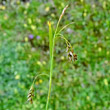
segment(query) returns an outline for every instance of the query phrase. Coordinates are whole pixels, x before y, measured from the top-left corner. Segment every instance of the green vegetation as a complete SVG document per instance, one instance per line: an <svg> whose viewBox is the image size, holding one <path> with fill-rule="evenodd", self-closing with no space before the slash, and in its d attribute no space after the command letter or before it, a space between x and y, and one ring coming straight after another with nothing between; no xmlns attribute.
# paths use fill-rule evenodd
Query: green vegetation
<svg viewBox="0 0 110 110"><path fill-rule="evenodd" d="M27 103L27 98L28 92L31 86L36 75L43 74L49 75L50 68L49 55L49 42L48 27L47 22L51 20L52 29L56 29L56 25L63 8L68 4L70 4L63 17L60 23L58 30L60 30L63 26L73 22L75 22L65 29L61 32L67 40L68 39L74 49L74 52L78 55L78 59L75 63L74 61L70 62L67 57L66 47L65 40L57 38L56 39L54 54L54 58L52 82L51 95L49 103L49 110L109 110L110 108L110 57L110 4L110 0L97 0L99 1L91 0L72 0L69 2L66 0L56 0L49 2L41 0L38 1L34 0L28 3L24 3L17 0L13 0L10 2L8 2L4 5L0 4L0 110L26 110L30 109L35 110L45 110L48 92L48 82L49 78L42 75L37 78L35 82L35 86L33 104ZM55 30L52 31L55 32Z"/></svg>

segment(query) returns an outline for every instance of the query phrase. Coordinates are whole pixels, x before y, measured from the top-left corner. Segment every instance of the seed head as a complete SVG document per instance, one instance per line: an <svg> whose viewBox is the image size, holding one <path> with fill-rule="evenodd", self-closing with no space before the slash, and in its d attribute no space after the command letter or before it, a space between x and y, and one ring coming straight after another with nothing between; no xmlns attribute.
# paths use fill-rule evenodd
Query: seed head
<svg viewBox="0 0 110 110"><path fill-rule="evenodd" d="M28 98L27 101L29 101L32 105L33 101L34 94L34 90L33 86L32 86L29 91L27 98Z"/></svg>
<svg viewBox="0 0 110 110"><path fill-rule="evenodd" d="M67 49L66 50L68 57L68 58L71 62L72 60L76 61L77 59L77 55L73 53L75 52L73 50L71 46L72 45L67 45Z"/></svg>

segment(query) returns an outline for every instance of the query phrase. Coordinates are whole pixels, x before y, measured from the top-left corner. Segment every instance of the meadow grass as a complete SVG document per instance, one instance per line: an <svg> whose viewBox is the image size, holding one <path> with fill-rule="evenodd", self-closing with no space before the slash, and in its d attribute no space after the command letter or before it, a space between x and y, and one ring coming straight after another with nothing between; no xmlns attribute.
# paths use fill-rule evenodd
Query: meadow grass
<svg viewBox="0 0 110 110"><path fill-rule="evenodd" d="M49 99L48 109L55 110L100 110L104 109L108 110L110 109L109 102L110 97L109 93L110 89L110 78L108 77L110 74L110 44L110 32L109 34L110 26L110 15L109 8L110 0L104 1L103 0L99 1L80 0L78 1L70 1L72 2L69 6L68 12L63 17L56 34L55 44L54 49L54 58L52 80L50 100ZM5 5L0 4L0 77L1 81L0 90L0 110L4 110L8 109L13 110L16 108L16 110L25 110L29 109L36 110L45 110L48 90L48 81L50 64L49 57L49 48L48 25L44 25L51 19L51 24L53 35L54 37L55 28L58 19L64 7L69 2L66 0L54 0L54 6L49 2L45 3L32 0L31 2L24 3L20 2L19 5L16 0L11 0L9 5L8 3L4 4ZM71 41L72 46L74 46L74 52L78 53L78 61L73 64L67 61L65 54L65 43L70 47L68 41ZM29 104L25 103L27 98L27 93L31 84L34 86L34 91L33 104ZM74 20L74 25L68 27L70 22L71 25ZM69 52L70 60L73 53ZM69 24L66 26L63 27L64 24ZM31 83L34 78L34 84ZM28 92L32 92L33 88ZM34 37L30 37L31 34Z"/></svg>
<svg viewBox="0 0 110 110"><path fill-rule="evenodd" d="M48 22L49 30L49 42L50 56L50 69L49 82L49 86L47 99L46 106L46 110L48 110L49 102L51 93L52 83L53 69L54 54L55 39L56 37L60 37L66 41L67 47L68 49L71 48L71 51L68 52L68 57L72 57L70 59L71 61L73 57L74 59L73 55L74 56L72 51L72 47L68 40L61 34L59 33L62 31L68 26L71 24L73 24L73 22L64 26L63 25L63 29L62 27L58 32L59 25L62 18L65 12L68 7L68 4L63 10L60 16L54 33L53 35L53 31L52 26L50 21ZM30 89L28 95L28 99L32 104L33 100L34 99L32 99L34 95L33 94L33 86L35 82L35 81L37 78L38 77L42 75L44 75L49 76L46 74L40 74L36 76Z"/></svg>
<svg viewBox="0 0 110 110"><path fill-rule="evenodd" d="M57 24L57 27L56 27L54 35L53 36L52 31L51 22L48 23L49 27L49 40L50 54L50 72L49 85L48 95L47 100L46 106L46 110L48 110L49 101L51 92L52 81L53 69L53 62L54 52L55 38L57 36L57 32L59 25L60 22L63 16L66 9L67 9L68 5L63 9L63 10L60 16L59 20Z"/></svg>

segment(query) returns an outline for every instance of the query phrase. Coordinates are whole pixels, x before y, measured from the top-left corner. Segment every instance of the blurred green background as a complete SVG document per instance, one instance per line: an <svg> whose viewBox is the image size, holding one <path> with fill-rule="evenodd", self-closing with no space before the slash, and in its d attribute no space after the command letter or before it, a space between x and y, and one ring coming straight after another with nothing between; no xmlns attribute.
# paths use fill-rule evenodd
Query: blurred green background
<svg viewBox="0 0 110 110"><path fill-rule="evenodd" d="M35 95L33 104L27 103L27 94L35 76L42 73L49 74L49 50L48 27L47 22L51 20L54 29L63 8L68 4L70 4L60 24L60 28L68 23L75 22L61 33L71 42L74 49L74 51L78 56L78 61L70 63L67 58L66 47L64 40L60 39L56 40L54 60L54 73L53 77L51 97L49 106L49 110L110 110L110 0L32 0L28 2L24 2L17 0L7 0L7 2L2 2L2 0L0 2L0 110L45 110L45 108L48 90L48 77L42 76L37 79L35 83Z"/></svg>

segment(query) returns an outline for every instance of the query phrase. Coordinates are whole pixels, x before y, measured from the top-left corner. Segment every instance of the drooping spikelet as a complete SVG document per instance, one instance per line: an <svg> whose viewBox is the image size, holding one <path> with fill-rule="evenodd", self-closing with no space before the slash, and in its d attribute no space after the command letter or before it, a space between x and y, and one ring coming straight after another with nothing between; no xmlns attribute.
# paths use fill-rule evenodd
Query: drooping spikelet
<svg viewBox="0 0 110 110"><path fill-rule="evenodd" d="M27 99L32 105L33 101L34 94L34 90L33 86L32 86L29 91L27 98L29 99Z"/></svg>
<svg viewBox="0 0 110 110"><path fill-rule="evenodd" d="M67 50L66 50L68 58L70 61L76 61L77 60L77 56L74 52L71 45L67 45Z"/></svg>

